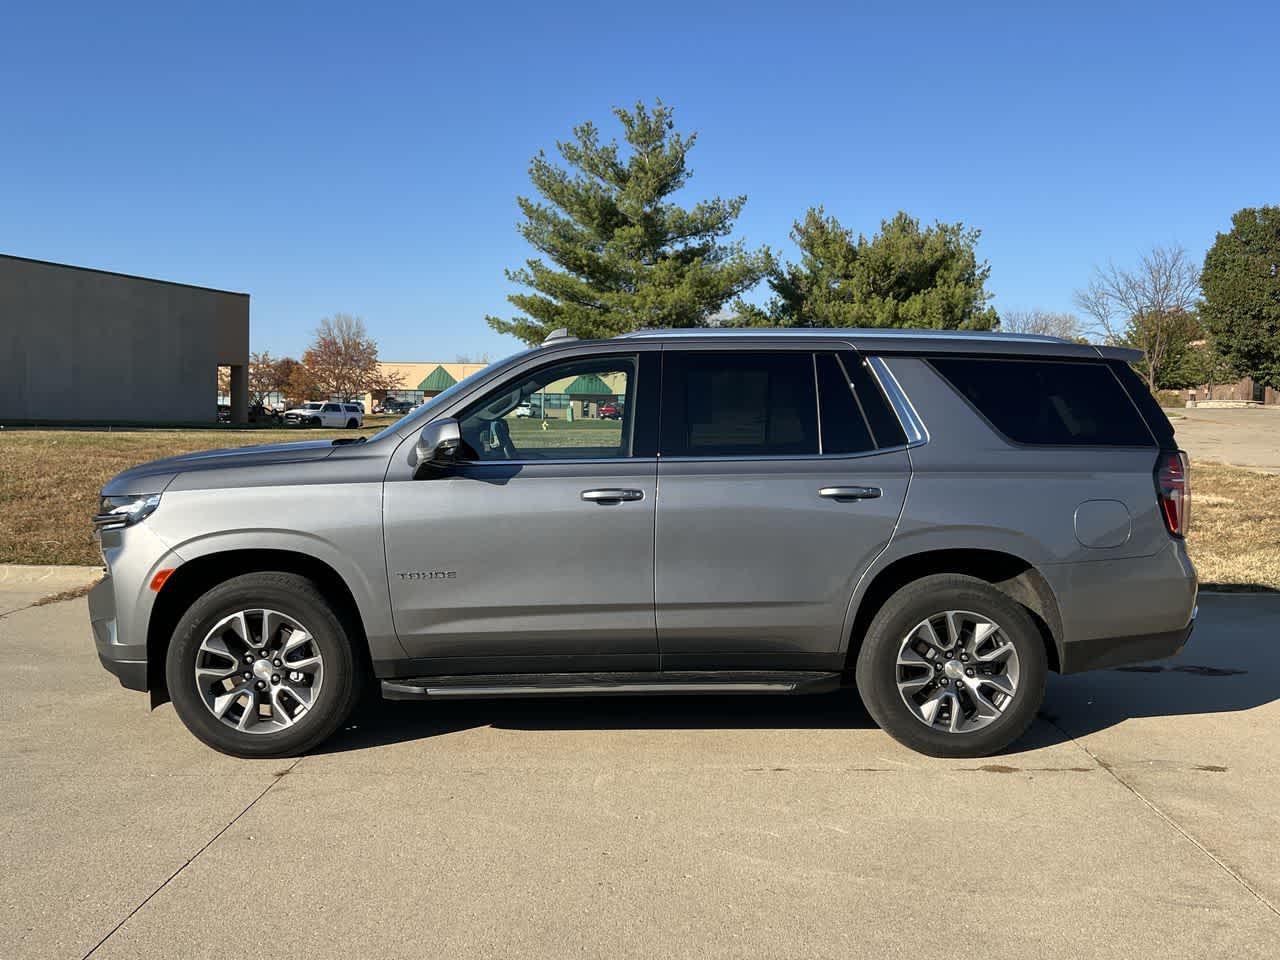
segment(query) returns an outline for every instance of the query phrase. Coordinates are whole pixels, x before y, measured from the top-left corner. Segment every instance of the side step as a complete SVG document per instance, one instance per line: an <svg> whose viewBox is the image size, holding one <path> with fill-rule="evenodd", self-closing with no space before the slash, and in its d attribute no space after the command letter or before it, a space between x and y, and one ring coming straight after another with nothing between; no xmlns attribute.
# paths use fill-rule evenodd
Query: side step
<svg viewBox="0 0 1280 960"><path fill-rule="evenodd" d="M486 699L543 696L593 696L692 694L807 694L834 691L842 685L839 672L813 671L682 671L677 672L508 674L439 676L381 681L382 696L390 700L451 699Z"/></svg>

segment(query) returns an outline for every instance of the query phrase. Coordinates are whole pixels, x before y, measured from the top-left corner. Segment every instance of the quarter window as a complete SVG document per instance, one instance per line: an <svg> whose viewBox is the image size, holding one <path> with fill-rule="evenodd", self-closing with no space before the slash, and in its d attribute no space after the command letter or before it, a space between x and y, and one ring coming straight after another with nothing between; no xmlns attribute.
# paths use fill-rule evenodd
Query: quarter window
<svg viewBox="0 0 1280 960"><path fill-rule="evenodd" d="M1013 442L1040 445L1103 445L1154 446L1153 438L1127 392L1104 362L1082 361L1018 360L959 357L934 357L929 363L995 427Z"/></svg>

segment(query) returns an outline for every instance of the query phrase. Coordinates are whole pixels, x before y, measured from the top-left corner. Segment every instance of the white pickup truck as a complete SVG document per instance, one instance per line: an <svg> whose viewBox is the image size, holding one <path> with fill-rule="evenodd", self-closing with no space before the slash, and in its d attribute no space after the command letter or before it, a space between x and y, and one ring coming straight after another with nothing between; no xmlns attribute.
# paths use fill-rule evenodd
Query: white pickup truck
<svg viewBox="0 0 1280 960"><path fill-rule="evenodd" d="M284 421L288 424L304 424L331 427L357 428L363 426L364 409L362 404L354 402L308 402L284 412Z"/></svg>

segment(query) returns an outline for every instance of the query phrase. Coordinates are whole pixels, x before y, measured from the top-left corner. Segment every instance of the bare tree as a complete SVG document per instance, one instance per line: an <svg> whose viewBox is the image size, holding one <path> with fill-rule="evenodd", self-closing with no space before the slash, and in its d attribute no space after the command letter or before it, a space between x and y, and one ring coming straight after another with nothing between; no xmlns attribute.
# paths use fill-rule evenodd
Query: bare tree
<svg viewBox="0 0 1280 960"><path fill-rule="evenodd" d="M251 403L266 407L268 398L275 394L286 394L288 387L289 379L296 362L290 358L273 358L268 351L251 353L247 373L248 385Z"/></svg>
<svg viewBox="0 0 1280 960"><path fill-rule="evenodd" d="M351 400L373 390L394 388L400 379L397 375L384 373L379 365L377 344L369 337L361 318L339 313L323 319L317 327L313 342L303 355L302 364L306 372L305 378L294 374L293 383L305 383L323 399L332 397L344 400Z"/></svg>
<svg viewBox="0 0 1280 960"><path fill-rule="evenodd" d="M1184 352L1195 331L1194 312L1199 293L1199 268L1191 262L1183 248L1158 246L1142 256L1134 270L1123 270L1110 263L1106 269L1097 268L1087 288L1076 293L1076 304L1094 320L1109 342L1131 346L1145 352L1140 367L1150 389L1154 392L1168 363Z"/></svg>
<svg viewBox="0 0 1280 960"><path fill-rule="evenodd" d="M1083 326L1076 314L1052 312L1038 309L1019 311L1012 311L1001 313L998 328L1001 332L1050 336L1071 340L1081 338L1083 331Z"/></svg>
<svg viewBox="0 0 1280 960"><path fill-rule="evenodd" d="M460 353L455 355L455 363L466 364L481 363L487 365L491 363L493 359L491 354L487 350L478 355L466 353Z"/></svg>

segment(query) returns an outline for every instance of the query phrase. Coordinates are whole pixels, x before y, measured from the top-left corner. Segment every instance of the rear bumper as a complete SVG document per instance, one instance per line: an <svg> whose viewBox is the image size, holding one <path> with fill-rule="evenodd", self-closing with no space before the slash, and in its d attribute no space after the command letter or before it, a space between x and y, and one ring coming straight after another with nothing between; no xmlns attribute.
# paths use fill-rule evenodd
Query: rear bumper
<svg viewBox="0 0 1280 960"><path fill-rule="evenodd" d="M1174 541L1154 556L1044 566L1043 572L1057 599L1063 623L1058 645L1060 671L1065 674L1161 659L1176 655L1185 645L1194 627L1198 586L1195 572L1182 541Z"/></svg>
<svg viewBox="0 0 1280 960"><path fill-rule="evenodd" d="M1125 637L1088 640L1063 645L1061 672L1065 674L1122 666L1173 657L1183 649L1194 630L1196 614L1194 610L1190 623L1184 628L1167 632Z"/></svg>

